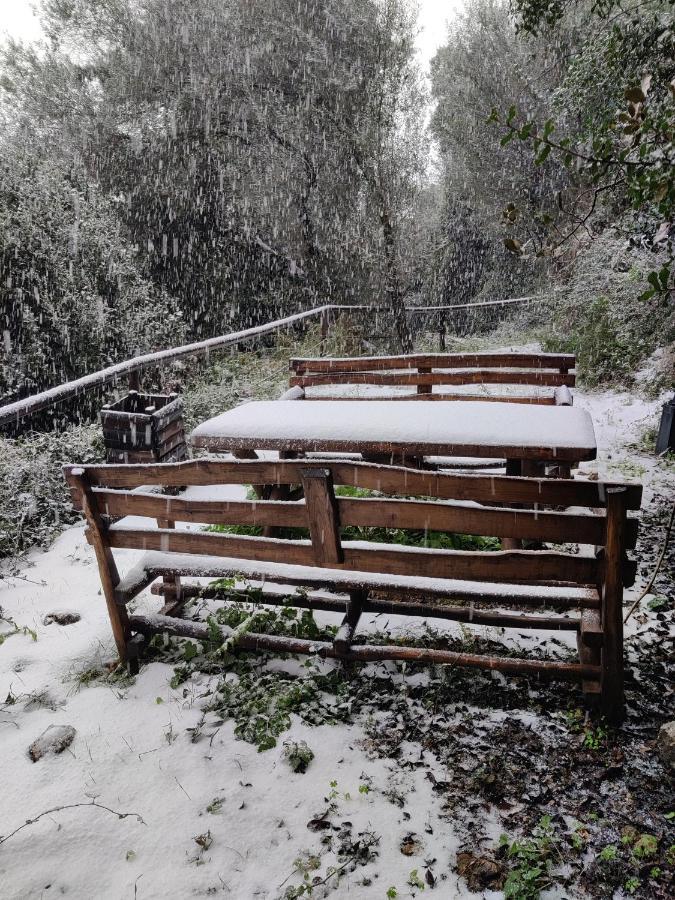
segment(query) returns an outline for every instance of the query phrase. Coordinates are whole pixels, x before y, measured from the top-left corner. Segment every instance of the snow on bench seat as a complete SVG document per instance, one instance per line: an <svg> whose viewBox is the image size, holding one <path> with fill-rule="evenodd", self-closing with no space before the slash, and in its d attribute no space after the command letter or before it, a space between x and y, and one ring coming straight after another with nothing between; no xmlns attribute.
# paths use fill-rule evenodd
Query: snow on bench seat
<svg viewBox="0 0 675 900"><path fill-rule="evenodd" d="M407 596L455 600L469 603L480 602L493 603L501 601L532 606L560 605L556 600L568 601L569 606L595 607L599 604L596 590L581 587L518 585L413 576L393 575L339 570L233 558L174 553L159 551L147 551L122 579L117 589L120 595L130 595L166 572L187 577L212 579L236 576L263 581L267 579L290 586L303 585L313 586L322 585L329 589L356 590L365 588L393 592L398 589ZM351 545L374 546L372 542L344 542ZM418 552L421 548L407 548Z"/></svg>

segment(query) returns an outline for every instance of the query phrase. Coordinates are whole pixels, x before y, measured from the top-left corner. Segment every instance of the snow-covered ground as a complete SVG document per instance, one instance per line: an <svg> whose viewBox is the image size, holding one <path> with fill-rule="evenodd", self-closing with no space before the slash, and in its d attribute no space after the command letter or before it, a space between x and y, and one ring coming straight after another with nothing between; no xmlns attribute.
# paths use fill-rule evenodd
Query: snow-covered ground
<svg viewBox="0 0 675 900"><path fill-rule="evenodd" d="M79 526L68 529L47 552L32 554L22 577L0 580L1 616L35 633L14 633L5 620L0 627L0 728L2 771L0 822L0 897L4 900L65 896L76 898L183 898L215 895L236 898L279 898L289 886L303 883L297 860L317 858L322 866L308 875L325 877L327 863L342 864L336 857L323 857L322 833L306 826L333 804L332 818L353 841L377 834L377 858L366 866L346 867L330 896L371 898L418 896L414 878L424 879L431 859L439 898L474 896L453 870L459 840L450 815L438 826L442 801L425 769L411 764L426 755L419 745L409 746L411 765L372 756L359 725L309 727L296 720L276 748L259 754L255 746L234 738L232 721L214 727L212 719L202 722L210 676L196 676L174 690L169 684L174 667L161 663L147 664L132 683L91 681L86 677L114 654L94 556ZM646 402L618 393L577 394L575 404L593 416L600 451L598 461L582 467L608 478L639 477L646 485L645 499L673 488L672 472L628 446L657 421L661 401ZM31 762L27 747L50 725L72 725L78 734L67 751ZM282 755L283 740L306 740L315 754L306 774L292 773ZM63 611L78 613L81 620L65 626L43 623L50 613ZM20 825L50 809L93 802L98 804L54 811L7 838ZM140 607L156 608L158 599L145 592ZM411 855L400 852L410 834L416 837ZM132 564L136 554L121 550L122 568ZM391 802L392 786L404 801L402 806Z"/></svg>

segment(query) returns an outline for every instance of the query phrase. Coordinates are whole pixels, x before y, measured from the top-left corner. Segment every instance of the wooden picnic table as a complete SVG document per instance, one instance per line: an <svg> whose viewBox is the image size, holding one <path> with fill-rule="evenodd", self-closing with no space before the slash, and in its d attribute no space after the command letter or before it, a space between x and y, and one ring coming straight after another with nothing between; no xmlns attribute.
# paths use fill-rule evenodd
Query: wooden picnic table
<svg viewBox="0 0 675 900"><path fill-rule="evenodd" d="M192 446L216 452L231 452L241 456L250 456L257 450L275 450L284 455L301 455L312 452L361 453L365 459L388 459L392 462L408 462L430 456L505 458L511 465L511 474L518 474L518 463L525 461L542 464L558 463L568 468L570 464L596 458L596 440L591 417L586 411L568 407L453 401L407 404L389 400L380 400L364 403L353 400L314 401L310 403L277 400L248 402L208 420L193 430L191 437Z"/></svg>

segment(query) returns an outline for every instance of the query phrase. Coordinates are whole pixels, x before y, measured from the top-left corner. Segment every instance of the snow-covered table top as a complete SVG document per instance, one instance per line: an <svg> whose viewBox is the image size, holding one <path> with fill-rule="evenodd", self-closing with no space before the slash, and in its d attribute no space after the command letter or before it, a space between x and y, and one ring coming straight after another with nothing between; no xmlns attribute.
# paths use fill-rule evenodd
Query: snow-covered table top
<svg viewBox="0 0 675 900"><path fill-rule="evenodd" d="M485 457L499 456L516 459L575 461L595 459L596 441L591 417L586 411L567 407L490 402L452 401L420 403L380 400L367 402L344 400L322 401L250 401L202 423L191 433L192 446L218 451L255 450L352 452Z"/></svg>

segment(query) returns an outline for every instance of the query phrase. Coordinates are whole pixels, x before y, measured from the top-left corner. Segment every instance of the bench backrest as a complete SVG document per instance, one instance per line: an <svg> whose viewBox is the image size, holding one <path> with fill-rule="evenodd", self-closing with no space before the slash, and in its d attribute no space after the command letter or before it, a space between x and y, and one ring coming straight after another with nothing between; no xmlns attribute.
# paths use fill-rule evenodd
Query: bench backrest
<svg viewBox="0 0 675 900"><path fill-rule="evenodd" d="M626 517L626 511L639 508L641 493L640 485L574 480L478 475L456 475L355 462L290 460L277 462L200 460L175 464L67 466L65 472L76 506L87 514L91 541L105 548L133 548L378 573L523 584L601 585L611 563L616 577L625 584L632 583L636 567L626 559L623 551L636 545L637 522ZM559 544L584 544L600 548L613 542L612 561L607 554L583 556L563 549L508 551L439 550L362 540L345 540L341 531L349 526L531 539ZM152 493L151 486L225 485L255 485L263 498L251 500L196 499ZM174 529L176 522L308 529L308 537L275 538ZM303 502L266 499L271 485L302 486ZM157 520L159 528L125 524L125 516L146 516ZM336 485L376 492L378 496L341 496Z"/></svg>
<svg viewBox="0 0 675 900"><path fill-rule="evenodd" d="M337 358L295 358L290 360L290 387L303 389L339 385L370 385L414 388L413 392L396 394L399 399L427 399L504 400L516 402L571 405L570 387L575 385L575 356L570 354L524 353L449 353L445 354L415 354L399 356ZM557 389L528 395L489 393L443 393L433 388L472 385L514 385ZM323 392L319 398L327 399Z"/></svg>

